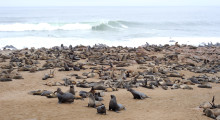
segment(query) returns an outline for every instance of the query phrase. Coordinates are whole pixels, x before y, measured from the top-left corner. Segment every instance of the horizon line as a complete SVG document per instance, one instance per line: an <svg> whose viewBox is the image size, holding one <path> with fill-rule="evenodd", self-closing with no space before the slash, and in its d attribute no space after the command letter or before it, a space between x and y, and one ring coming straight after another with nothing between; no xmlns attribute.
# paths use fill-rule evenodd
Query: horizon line
<svg viewBox="0 0 220 120"><path fill-rule="evenodd" d="M51 5L46 6L48 5L45 5L41 6L0 6L1 7L220 7L220 5L172 5L168 6L160 5L162 6L152 5L131 5L133 6L129 5L121 6L120 5L116 6L118 5L114 6L116 5L112 6L111 5L107 6L109 5L105 6L97 5L98 6L94 5L74 5L76 6L63 5L61 6L57 5L49 6Z"/></svg>

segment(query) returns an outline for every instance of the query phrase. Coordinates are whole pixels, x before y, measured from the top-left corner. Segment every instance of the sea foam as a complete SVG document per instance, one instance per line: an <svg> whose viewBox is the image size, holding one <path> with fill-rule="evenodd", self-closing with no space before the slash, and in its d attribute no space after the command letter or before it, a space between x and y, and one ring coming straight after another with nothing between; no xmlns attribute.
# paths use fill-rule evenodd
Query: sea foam
<svg viewBox="0 0 220 120"><path fill-rule="evenodd" d="M92 26L88 24L82 24L78 23L72 24L56 25L56 24L54 25L47 23L30 24L22 23L15 23L13 24L4 24L0 25L0 31L44 31L61 30L87 30L92 28Z"/></svg>
<svg viewBox="0 0 220 120"><path fill-rule="evenodd" d="M46 31L63 30L95 30L102 31L106 30L125 29L129 27L124 24L123 25L123 21L99 21L99 22L81 23L64 23L66 24L60 23L35 23L37 24L29 23L20 23L4 24L0 24L0 32L7 32L30 31Z"/></svg>
<svg viewBox="0 0 220 120"><path fill-rule="evenodd" d="M7 45L12 45L19 49L25 48L26 47L30 48L31 47L39 48L43 47L50 48L54 46L59 46L63 44L67 46L72 45L74 46L79 45L83 45L88 46L88 45L92 46L96 44L105 44L109 46L117 46L138 47L146 44L147 43L157 45L163 45L168 44L173 45L176 41L180 44L184 44L197 46L206 44L211 43L215 44L216 43L220 42L220 38L218 37L176 37L172 38L166 37L158 37L140 38L126 39L118 41L117 40L113 40L94 38L80 38L74 37L64 38L44 37L35 37L29 36L31 37L27 37L7 38L0 38L1 44L0 43L0 48L1 48Z"/></svg>

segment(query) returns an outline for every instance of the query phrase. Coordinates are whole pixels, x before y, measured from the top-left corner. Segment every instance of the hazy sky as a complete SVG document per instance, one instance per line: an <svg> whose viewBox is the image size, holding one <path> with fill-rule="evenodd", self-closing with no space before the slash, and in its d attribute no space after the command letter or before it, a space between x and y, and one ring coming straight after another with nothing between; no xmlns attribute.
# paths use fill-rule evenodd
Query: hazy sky
<svg viewBox="0 0 220 120"><path fill-rule="evenodd" d="M0 6L220 6L220 0L0 0Z"/></svg>

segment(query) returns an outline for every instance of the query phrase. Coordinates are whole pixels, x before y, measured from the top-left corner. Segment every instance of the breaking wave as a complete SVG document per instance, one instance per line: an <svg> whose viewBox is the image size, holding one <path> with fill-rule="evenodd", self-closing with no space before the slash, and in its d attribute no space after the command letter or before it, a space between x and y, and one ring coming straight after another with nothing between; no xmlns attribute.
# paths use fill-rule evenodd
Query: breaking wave
<svg viewBox="0 0 220 120"><path fill-rule="evenodd" d="M99 24L92 27L92 30L102 31L111 30L115 30L126 29L129 27L127 25L130 23L123 21L107 21L109 22L104 22Z"/></svg>
<svg viewBox="0 0 220 120"><path fill-rule="evenodd" d="M3 31L9 32L11 32L16 31L14 32L21 31L47 31L64 30L91 30L104 31L108 30L125 29L129 27L125 24L127 24L130 22L120 21L108 21L106 22L99 22L81 23L73 23L61 24L41 23L34 24L32 23L22 23L4 24L0 24L0 31L5 32Z"/></svg>

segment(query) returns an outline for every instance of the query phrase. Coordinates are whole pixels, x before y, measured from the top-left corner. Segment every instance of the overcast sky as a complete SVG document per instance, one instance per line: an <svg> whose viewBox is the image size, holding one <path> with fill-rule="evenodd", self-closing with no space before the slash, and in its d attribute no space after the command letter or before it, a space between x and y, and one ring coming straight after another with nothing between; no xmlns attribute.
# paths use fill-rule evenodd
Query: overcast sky
<svg viewBox="0 0 220 120"><path fill-rule="evenodd" d="M220 0L0 0L0 6L220 6Z"/></svg>

